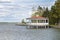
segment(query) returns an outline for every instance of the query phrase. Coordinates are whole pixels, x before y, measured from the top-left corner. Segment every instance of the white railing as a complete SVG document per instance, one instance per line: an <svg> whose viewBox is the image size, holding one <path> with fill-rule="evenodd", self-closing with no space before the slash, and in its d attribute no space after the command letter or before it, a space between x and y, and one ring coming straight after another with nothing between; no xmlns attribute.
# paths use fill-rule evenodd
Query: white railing
<svg viewBox="0 0 60 40"><path fill-rule="evenodd" d="M41 25L41 26L45 25L49 25L49 23L26 23L29 25L39 25L37 26Z"/></svg>

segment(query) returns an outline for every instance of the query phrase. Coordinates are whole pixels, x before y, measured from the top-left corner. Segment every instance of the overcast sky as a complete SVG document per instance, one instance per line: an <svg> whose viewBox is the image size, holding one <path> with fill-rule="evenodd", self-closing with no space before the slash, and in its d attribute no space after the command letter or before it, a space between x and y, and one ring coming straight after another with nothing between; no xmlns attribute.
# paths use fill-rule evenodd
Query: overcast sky
<svg viewBox="0 0 60 40"><path fill-rule="evenodd" d="M39 5L42 7L48 7L50 10L50 7L54 4L55 0L0 0L0 22L17 22L22 21L20 20L28 17L30 17L30 16L32 13L32 8L33 6L36 7Z"/></svg>

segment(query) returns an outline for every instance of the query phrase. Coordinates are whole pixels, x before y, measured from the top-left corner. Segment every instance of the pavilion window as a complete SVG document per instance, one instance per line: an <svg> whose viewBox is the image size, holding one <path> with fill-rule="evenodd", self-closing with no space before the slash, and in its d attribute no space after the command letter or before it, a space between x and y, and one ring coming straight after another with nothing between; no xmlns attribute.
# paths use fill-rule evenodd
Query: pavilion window
<svg viewBox="0 0 60 40"><path fill-rule="evenodd" d="M46 20L46 23L48 23L48 20Z"/></svg>
<svg viewBox="0 0 60 40"><path fill-rule="evenodd" d="M38 23L43 23L45 21L43 20L38 20Z"/></svg>
<svg viewBox="0 0 60 40"><path fill-rule="evenodd" d="M40 23L40 20L38 20L38 23Z"/></svg>
<svg viewBox="0 0 60 40"><path fill-rule="evenodd" d="M31 20L32 23L37 23L37 20Z"/></svg>

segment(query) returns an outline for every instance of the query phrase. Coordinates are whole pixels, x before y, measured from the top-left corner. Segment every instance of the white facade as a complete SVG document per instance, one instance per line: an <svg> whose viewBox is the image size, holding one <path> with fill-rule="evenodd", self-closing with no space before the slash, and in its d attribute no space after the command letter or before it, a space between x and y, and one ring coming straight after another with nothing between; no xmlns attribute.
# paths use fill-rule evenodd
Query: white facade
<svg viewBox="0 0 60 40"><path fill-rule="evenodd" d="M49 24L49 20L45 19L42 21L42 19L40 20L39 18L38 20L34 19L33 20L32 22L32 19L29 19L29 22L27 22L27 25L36 26L48 26ZM34 21L35 20L35 23ZM47 20L47 21L46 22L46 20Z"/></svg>
<svg viewBox="0 0 60 40"><path fill-rule="evenodd" d="M41 28L49 28L49 19L47 18L42 17L38 16L35 17L27 18L28 22L26 24L29 26L26 28L38 28L36 29Z"/></svg>

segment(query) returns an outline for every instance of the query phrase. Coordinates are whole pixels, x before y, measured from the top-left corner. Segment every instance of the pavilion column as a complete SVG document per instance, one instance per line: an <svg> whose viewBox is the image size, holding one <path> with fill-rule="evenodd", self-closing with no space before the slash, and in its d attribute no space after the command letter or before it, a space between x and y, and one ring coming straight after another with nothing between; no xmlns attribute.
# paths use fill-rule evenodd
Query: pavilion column
<svg viewBox="0 0 60 40"><path fill-rule="evenodd" d="M46 24L46 19L45 22Z"/></svg>
<svg viewBox="0 0 60 40"><path fill-rule="evenodd" d="M45 23L46 23L46 19L45 18ZM45 29L46 27L46 26L45 24Z"/></svg>
<svg viewBox="0 0 60 40"><path fill-rule="evenodd" d="M49 23L49 18L48 20L48 25ZM49 29L49 24L48 27Z"/></svg>
<svg viewBox="0 0 60 40"><path fill-rule="evenodd" d="M38 24L38 20L37 18L37 22ZM38 26L37 24L37 28L38 30Z"/></svg>
<svg viewBox="0 0 60 40"><path fill-rule="evenodd" d="M46 24L45 27L46 29Z"/></svg>

